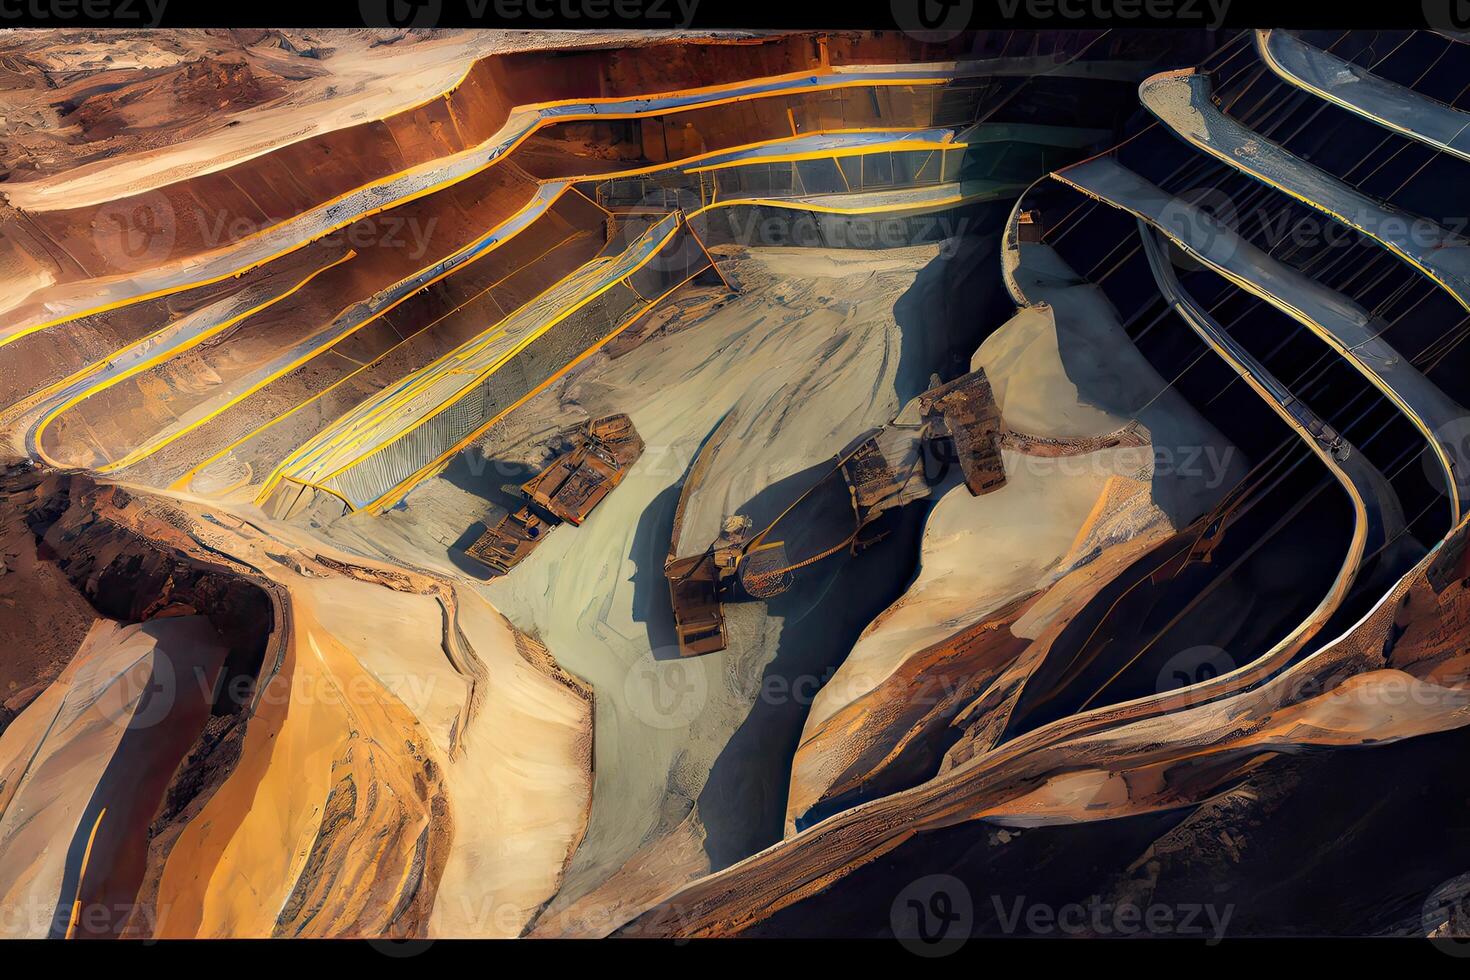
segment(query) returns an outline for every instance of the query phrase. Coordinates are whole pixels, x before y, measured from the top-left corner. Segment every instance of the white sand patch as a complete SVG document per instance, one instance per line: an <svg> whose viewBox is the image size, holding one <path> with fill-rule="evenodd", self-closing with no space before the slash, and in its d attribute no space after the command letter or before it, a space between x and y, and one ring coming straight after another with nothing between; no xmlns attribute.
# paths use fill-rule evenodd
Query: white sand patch
<svg viewBox="0 0 1470 980"><path fill-rule="evenodd" d="M978 618L1020 596L1045 586L1063 567L1061 562L1104 490L1114 464L1110 460L1127 450L1104 450L1072 477L1057 480L1046 468L1029 465L1033 460L1005 451L1007 482L1001 489L977 498L962 485L949 489L932 510L925 527L920 574L906 593L867 629L830 682L816 696L803 733L812 732L844 706L870 692L891 675L907 657L958 632Z"/></svg>
<svg viewBox="0 0 1470 980"><path fill-rule="evenodd" d="M455 830L430 923L431 936L511 938L520 934L536 910L550 900L560 886L564 868L585 829L591 790L591 721L589 704L579 695L533 668L517 653L513 634L504 619L482 600L465 589L459 611L461 627L486 669L483 698L462 739L462 752L446 770Z"/></svg>

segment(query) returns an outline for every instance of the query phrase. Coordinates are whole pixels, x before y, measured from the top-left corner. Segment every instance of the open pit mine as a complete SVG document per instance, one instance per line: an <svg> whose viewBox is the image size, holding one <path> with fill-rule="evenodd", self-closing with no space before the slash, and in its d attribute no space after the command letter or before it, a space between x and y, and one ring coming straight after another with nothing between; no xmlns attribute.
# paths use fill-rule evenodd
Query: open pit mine
<svg viewBox="0 0 1470 980"><path fill-rule="evenodd" d="M973 31L942 39L901 32L94 31L0 31L0 937L44 938L887 937L930 956L980 936L1470 936L1470 805L1456 763L1470 752L1470 138L1470 36L1430 31Z"/></svg>

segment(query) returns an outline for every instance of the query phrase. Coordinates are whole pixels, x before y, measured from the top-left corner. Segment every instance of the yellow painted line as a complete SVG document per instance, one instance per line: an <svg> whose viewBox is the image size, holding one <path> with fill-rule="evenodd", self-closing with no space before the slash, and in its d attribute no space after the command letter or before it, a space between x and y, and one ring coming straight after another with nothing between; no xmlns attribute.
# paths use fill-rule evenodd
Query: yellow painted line
<svg viewBox="0 0 1470 980"><path fill-rule="evenodd" d="M160 336L168 328L165 326L111 353L107 356L91 363L64 378L28 395L4 410L8 412L13 412L26 406L40 405L48 398L78 382L101 371L109 364L128 353L141 347ZM325 267L317 271L325 271Z"/></svg>
<svg viewBox="0 0 1470 980"><path fill-rule="evenodd" d="M547 286L543 291L502 318L495 325L463 344L437 358L429 364L408 376L408 384L389 400L377 406L356 422L359 427L367 426L377 421L381 416L398 408L410 401L422 388L423 382L420 376L452 362L465 360L474 355L465 349L471 346L480 347L504 333L503 324L520 310L525 309L547 297L558 288L565 288L575 277L590 278L596 269L609 260L604 258L593 260Z"/></svg>
<svg viewBox="0 0 1470 980"><path fill-rule="evenodd" d="M329 433L356 408L354 408L310 438L278 464L267 478L255 499L259 503L263 503L283 477L286 470L314 451L321 450L329 456L331 437ZM407 397L418 390L411 384L393 398L375 407L358 422L358 433L354 438L360 441L367 438L368 432L375 420L399 407ZM457 358L462 360L464 346L486 342L505 332L490 326L485 332L463 345L442 355L412 374L422 375ZM588 266L584 266L553 283L516 310L525 309L546 297ZM497 326L507 320L508 316L497 322Z"/></svg>
<svg viewBox="0 0 1470 980"><path fill-rule="evenodd" d="M570 177L548 178L548 180L566 180L576 183L593 183L614 179L643 175L667 170L688 168L690 164L716 157L765 147L791 143L797 140L821 136L913 132L913 127L886 127L864 127L817 129L793 136L783 136L708 151L688 157L643 166L626 170L584 174Z"/></svg>
<svg viewBox="0 0 1470 980"><path fill-rule="evenodd" d="M1256 29L1256 52L1273 74L1293 87L1310 93L1374 124L1442 152L1470 162L1470 152L1429 137L1400 123L1372 112L1368 107L1350 102L1285 67L1270 50L1269 37L1273 30ZM1408 88L1414 96L1427 102L1437 101ZM1314 48L1319 53L1333 57L1329 52ZM1380 79L1388 85L1399 85L1386 79ZM1371 75L1367 70L1363 69L1364 74Z"/></svg>
<svg viewBox="0 0 1470 980"><path fill-rule="evenodd" d="M1079 713L1026 733L997 750L996 760L1000 762L1057 742L1121 724L1159 716L1170 711L1193 706L1225 696L1233 691L1262 682L1275 674L1277 660L1287 663L1303 645L1298 641L1301 631L1327 619L1327 610L1340 607L1340 598L1356 575L1355 569L1363 548L1356 531L1329 593L1295 630L1254 661L1200 683ZM1372 617L1393 592L1389 592L1342 635L1350 634L1353 628ZM1349 490L1356 511L1362 500ZM1309 659L1320 657L1325 650L1309 654ZM1221 350L1226 360L1234 366L1234 359ZM1198 332L1193 321L1187 324ZM1417 567L1424 567L1427 557ZM1104 201L1115 208L1120 205ZM1252 379L1243 375L1249 385Z"/></svg>
<svg viewBox="0 0 1470 980"><path fill-rule="evenodd" d="M451 275L474 264L514 238L513 234L498 242L473 259L450 268L400 297L344 332L328 344L314 349L253 384L218 408L160 439L150 440L123 458L98 469L98 473L110 473L135 464L172 444L308 361L333 350L344 341L405 302ZM479 238L458 250L455 255L475 249L526 210L538 202L534 196L528 203ZM545 212L549 210L570 187L564 186L545 205ZM453 255L437 260L424 268L440 264L450 259ZM525 227L535 224L535 218Z"/></svg>
<svg viewBox="0 0 1470 980"><path fill-rule="evenodd" d="M24 327L0 338L0 347L42 329L237 276L280 257L358 221L414 201L471 178L508 158L512 151L542 128L564 122L631 119L678 113L753 100L853 87L891 87L907 85L943 85L953 80L946 78L865 79L818 83L801 89L763 91L671 108L663 107L638 111L607 113L593 111L549 117L542 115L482 165L371 209L362 211L303 240L287 246L265 258L210 278L162 288ZM413 175L416 171L437 169L441 159L389 175L347 191L312 207L311 211L323 211L355 195ZM645 99L671 97L667 94L596 99L573 99L513 108L507 116L507 123L518 114L564 105L601 105ZM257 230L225 247L231 250L275 231L297 217ZM694 89L674 94L697 94L751 84L748 80L704 89ZM809 71L771 77L777 80L820 74ZM487 141L452 156L483 152Z"/></svg>
<svg viewBox="0 0 1470 980"><path fill-rule="evenodd" d="M356 510L348 499L340 492L307 480L287 476L283 478L281 482L293 483L301 487L319 491L329 494L342 502L350 513Z"/></svg>
<svg viewBox="0 0 1470 980"><path fill-rule="evenodd" d="M1274 180L1258 168L1249 165L1244 157L1239 157L1216 146L1211 139L1201 139L1191 133L1175 129L1169 122L1160 117L1161 124L1177 133L1192 146L1209 154L1232 168L1240 171L1263 183L1268 185L1376 241L1388 250L1413 266L1443 289L1470 313L1470 297L1465 297L1398 245L1357 224L1348 217ZM1347 187L1351 193L1363 197L1368 195L1328 173L1330 179ZM1317 170L1322 169L1280 147L1283 153L1295 158ZM1192 69L1179 72L1163 73L1170 75L1192 75ZM1212 105L1211 109L1218 115L1225 115Z"/></svg>
<svg viewBox="0 0 1470 980"><path fill-rule="evenodd" d="M943 151L963 149L969 144L928 140L900 140L887 143L874 143L819 149L779 155L759 156L722 162L694 168L684 168L686 173L697 174L768 163L793 162L817 159L832 159L842 157L863 156L886 152L925 151Z"/></svg>
<svg viewBox="0 0 1470 980"><path fill-rule="evenodd" d="M687 216L643 259L620 278L611 280L573 306L563 311L529 335L514 348L501 356L490 366L477 373L477 379L488 376L553 326L636 272L653 259L677 232L679 225L716 207L771 206L794 210L842 214L894 213L943 207L971 199L970 195L954 194L946 197L855 208L844 208L773 199L738 199L709 205ZM362 444L371 439L377 421L396 410L421 393L434 376L444 376L436 368L461 355L456 349L416 372L422 379L375 408L354 424L354 433L333 447L329 435L325 441L313 438L280 463L268 478L256 498L257 503L264 503L282 478L305 484L305 480L289 477L285 471L309 453L318 452L325 458ZM393 445L397 439L391 439L317 478L317 483L323 483ZM441 414L468 395L475 385L469 384L429 412L424 420ZM519 308L525 310L579 273L574 272ZM318 435L326 435L333 427L328 427Z"/></svg>
<svg viewBox="0 0 1470 980"><path fill-rule="evenodd" d="M1359 358L1354 351L1337 341L1329 331L1286 302L1251 286L1230 273L1219 269L1200 256L1196 256L1239 285L1272 303L1322 337L1402 411L1426 438L1446 474L1446 487L1452 510L1452 526L1459 523L1462 506L1455 469L1443 447L1423 419L1408 406L1389 384ZM1417 269L1470 312L1470 301L1401 248L1326 206L1273 180L1257 168L1215 146L1212 140L1202 140L1191 134L1175 130L1166 120L1159 118L1164 126L1177 133L1191 145L1209 154L1227 165L1360 232ZM1353 188L1354 195L1363 193Z"/></svg>
<svg viewBox="0 0 1470 980"><path fill-rule="evenodd" d="M683 221L675 221L673 228L646 255L620 277L610 280L529 332L508 351L498 356L490 366L473 372L476 383L498 370L535 340L540 338L553 327L636 273L656 258L662 249L678 232ZM347 462L319 478L322 483L331 479L343 471L361 463L392 445L395 439L375 447L361 456ZM435 408L425 418L432 418L442 413L467 396L474 386L472 382ZM411 390L407 388L395 399L400 405L424 390L424 383ZM432 381L425 372L426 384Z"/></svg>
<svg viewBox="0 0 1470 980"><path fill-rule="evenodd" d="M65 467L46 455L42 442L45 430L58 416L84 400L165 361L196 347L208 339L289 297L307 285L319 275L355 257L357 253L350 250L344 256L313 271L290 289L200 332L186 342L145 359L100 383L70 397L47 412L36 426L32 439L37 451L47 463L57 467ZM116 464L109 464L97 472L108 472L117 468Z"/></svg>
<svg viewBox="0 0 1470 980"><path fill-rule="evenodd" d="M523 267L519 267L470 297L462 303L433 320L420 330L401 340L378 355L374 359L284 412L265 422L190 469L170 486L170 490L181 491L187 490L190 482L200 471L263 432L271 428L330 393L334 389L376 365L439 323L463 309L506 280L519 273ZM575 236L569 236L552 245L530 261L538 261ZM480 259L478 257L462 267L466 268Z"/></svg>
<svg viewBox="0 0 1470 980"><path fill-rule="evenodd" d="M1285 299L1273 293L1207 258L1176 238L1167 229L1159 228L1161 232L1192 257L1241 289L1264 300L1307 328L1335 350L1375 388L1396 405L1407 419L1420 431L1440 461L1446 476L1446 487L1452 510L1452 526L1459 523L1462 505L1454 467L1441 444L1423 418L1409 406L1390 384L1360 358L1331 331ZM1118 206L1067 178L1063 170L1051 176L1086 195L1110 206ZM1150 219L1128 208L1122 208L1157 227Z"/></svg>
<svg viewBox="0 0 1470 980"><path fill-rule="evenodd" d="M82 859L78 875L78 883L65 936L66 939L73 939L79 922L81 910L81 892L84 882L87 869L97 833L107 808L103 807L100 811L89 835Z"/></svg>
<svg viewBox="0 0 1470 980"><path fill-rule="evenodd" d="M287 466L296 463L315 450L322 450L326 455L364 443L372 437L372 429L381 418L408 403L433 379L424 380L427 374L453 361L464 360L473 355L464 351L466 347L472 345L481 346L505 333L503 323L516 313L540 301L559 288L564 288L576 276L589 277L596 270L592 267L607 263L608 259L596 259L555 282L487 330L471 340L437 358L429 364L408 376L409 383L394 396L372 408L367 414L355 422L353 433L349 435L334 449L330 448L330 439L324 442L315 437L289 456L273 471L273 480L261 493L263 497L279 478L274 476ZM618 280L612 280L604 290L615 284ZM322 434L328 433L333 426L329 426ZM452 370L447 373L467 373Z"/></svg>
<svg viewBox="0 0 1470 980"><path fill-rule="evenodd" d="M520 399L467 435L434 461L366 506L370 514L392 506L420 482L433 476L444 467L452 456L470 444L491 426L544 390L627 329L652 310L665 298L705 270L701 268L650 302L617 328L552 375Z"/></svg>

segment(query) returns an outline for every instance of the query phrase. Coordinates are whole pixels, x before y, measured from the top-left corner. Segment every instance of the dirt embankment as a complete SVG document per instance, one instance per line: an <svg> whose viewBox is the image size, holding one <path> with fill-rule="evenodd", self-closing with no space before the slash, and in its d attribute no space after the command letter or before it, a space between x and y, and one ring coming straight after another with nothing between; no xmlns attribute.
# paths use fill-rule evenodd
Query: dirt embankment
<svg viewBox="0 0 1470 980"><path fill-rule="evenodd" d="M149 915L144 895L181 817L227 778L236 757L246 702L233 694L251 689L274 637L278 611L271 587L241 564L202 547L170 509L152 506L119 487L103 486L78 473L47 474L27 465L15 465L0 476L7 554L17 553L16 565L0 582L24 602L4 608L22 642L5 666L9 681L30 693L16 698L0 721L0 763L8 767L0 802L0 836L24 833L24 825L7 822L5 811L65 807L66 793L82 793L75 808L59 810L56 820L78 820L66 859L41 867L13 848L0 876L11 898L29 911L26 934L66 931L66 907L56 905L58 891L76 895L91 911L80 927L82 934L117 935L133 915ZM48 777L47 758L69 775L58 782ZM93 843L84 855L76 846L84 837Z"/></svg>
<svg viewBox="0 0 1470 980"><path fill-rule="evenodd" d="M1441 641L1465 621L1470 604L1466 559L1467 526L1462 525L1446 544L1422 560L1354 629L1261 687L1167 715L1054 742L1034 739L1026 750L1002 746L964 761L924 784L838 814L764 852L675 893L626 928L636 935L724 936L758 928L783 910L841 890L841 881L882 855L895 855L905 842L980 820L1007 828L1075 827L1118 817L1168 813L1209 801L1257 771L1271 772L1288 757L1314 751L1326 766L1336 753L1377 751L1402 740L1460 729L1470 723L1470 693L1464 652Z"/></svg>

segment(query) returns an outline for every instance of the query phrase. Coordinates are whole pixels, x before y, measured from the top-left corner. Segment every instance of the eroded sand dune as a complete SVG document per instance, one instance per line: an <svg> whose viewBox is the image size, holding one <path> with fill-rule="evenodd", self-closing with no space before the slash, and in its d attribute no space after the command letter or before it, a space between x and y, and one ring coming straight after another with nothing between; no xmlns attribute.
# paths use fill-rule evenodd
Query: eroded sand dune
<svg viewBox="0 0 1470 980"><path fill-rule="evenodd" d="M14 648L0 663L0 936L91 938L338 938L908 935L935 874L971 901L974 933L1016 933L983 899L1242 903L1254 932L1310 931L1338 899L1345 931L1454 933L1453 914L1434 920L1470 817L1450 764L1470 739L1468 531L1420 440L1455 441L1385 380L1357 387L1338 357L1392 362L1443 404L1465 403L1464 323L1435 321L1454 292L1415 263L1380 262L1367 238L1330 253L1237 220L1222 249L1255 248L1291 275L1267 281L1174 250L1180 197L1221 189L1291 220L1325 194L1405 215L1434 196L1372 183L1400 154L1455 191L1446 140L1413 129L1470 53L1427 33L1398 46L1438 66L1413 77L1372 38L1311 39L1358 78L1414 107L1332 116L1269 67L1270 39L1108 31L986 32L935 41L908 31L633 35L362 30L0 35L0 434L11 455L0 474L0 622ZM1048 178L1101 151L1136 169L1162 215L1154 225ZM1374 314L1372 344L1331 344L1278 292L1285 279ZM1204 117L1247 147L1276 147L1275 169L1242 168L1200 142ZM1219 104L1181 105L1179 78L1212 78Z"/></svg>
<svg viewBox="0 0 1470 980"><path fill-rule="evenodd" d="M251 663L233 662L228 683L216 682L225 650L210 621L185 604L220 594L218 585L168 601L172 579L142 625L99 624L60 678L3 730L8 834L41 833L50 842L6 849L5 888L16 907L40 910L17 934L65 933L74 894L97 931L161 937L393 935L515 935L553 893L585 824L590 786L590 696L583 686L471 592L463 605L453 584L429 576L330 557L292 531L275 540L246 521L125 494L106 496L81 479L32 485L29 521L47 521L69 569L96 567L83 589L106 589L91 601L144 603L156 578L114 579L110 571L129 564L128 537L146 529L174 561L220 563L275 597L269 642ZM38 811L76 824L68 847L27 816ZM455 904L435 904L443 878L455 883ZM167 832L148 827L166 796ZM122 776L147 760L150 780Z"/></svg>
<svg viewBox="0 0 1470 980"><path fill-rule="evenodd" d="M1107 582L1100 570L1086 567L1105 554L1110 562L1142 552L1190 523L1237 481L1245 469L1241 460L1217 472L1184 473L1157 469L1183 446L1207 447L1220 460L1232 461L1235 449L1166 384L1136 350L1095 288L1082 285L1048 248L1026 247L1017 276L1036 303L996 329L975 354L972 365L985 371L1007 426L1043 436L1094 437L1114 431L1131 422L1153 423L1168 441L1052 459L1005 451L1006 484L978 498L955 486L941 497L926 523L918 576L903 596L870 625L812 705L796 755L787 810L789 833L814 806L836 797L904 784L938 762L928 743L966 706L995 686L1013 693L987 710L986 728L998 730L1036 652L1078 606L1078 601Z"/></svg>

